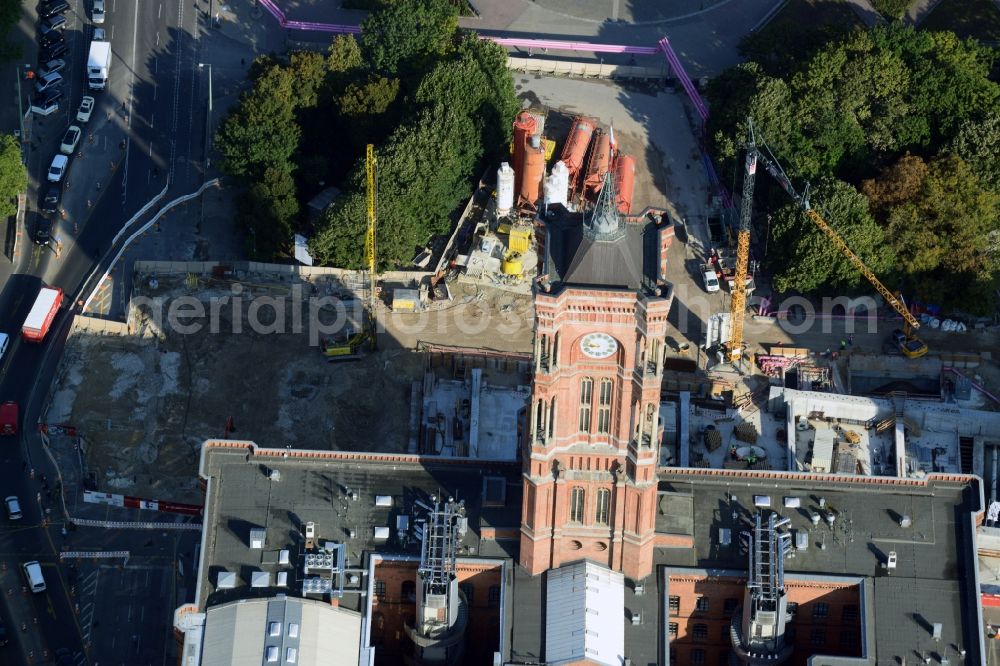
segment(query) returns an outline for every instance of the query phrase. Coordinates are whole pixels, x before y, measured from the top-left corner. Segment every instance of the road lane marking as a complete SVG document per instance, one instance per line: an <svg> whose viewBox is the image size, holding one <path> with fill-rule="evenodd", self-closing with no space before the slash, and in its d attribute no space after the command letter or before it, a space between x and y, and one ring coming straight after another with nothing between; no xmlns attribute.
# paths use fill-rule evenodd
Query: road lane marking
<svg viewBox="0 0 1000 666"><path fill-rule="evenodd" d="M162 3L161 3L158 8L158 17L156 18L160 19L162 14Z"/></svg>

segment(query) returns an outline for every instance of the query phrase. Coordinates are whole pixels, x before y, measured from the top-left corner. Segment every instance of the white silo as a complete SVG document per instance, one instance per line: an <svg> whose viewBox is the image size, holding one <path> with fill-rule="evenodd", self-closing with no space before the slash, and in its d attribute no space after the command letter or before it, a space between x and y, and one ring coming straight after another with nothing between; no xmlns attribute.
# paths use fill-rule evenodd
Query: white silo
<svg viewBox="0 0 1000 666"><path fill-rule="evenodd" d="M545 179L544 188L544 202L546 206L554 204L560 204L564 206L567 204L569 181L569 172L565 163L560 159L552 168L549 176Z"/></svg>
<svg viewBox="0 0 1000 666"><path fill-rule="evenodd" d="M514 186L515 176L514 171L507 162L503 162L500 166L497 172L497 214L500 216L506 216L510 211L513 206L514 200Z"/></svg>

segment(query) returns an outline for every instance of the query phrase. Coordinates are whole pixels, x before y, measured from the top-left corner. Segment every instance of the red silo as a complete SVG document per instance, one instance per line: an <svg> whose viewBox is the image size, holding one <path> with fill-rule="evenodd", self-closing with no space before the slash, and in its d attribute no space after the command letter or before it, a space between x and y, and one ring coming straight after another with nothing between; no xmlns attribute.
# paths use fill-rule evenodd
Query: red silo
<svg viewBox="0 0 1000 666"><path fill-rule="evenodd" d="M522 111L517 116L513 125L513 163L515 171L515 182L514 184L515 192L520 192L521 188L522 166L524 162L525 148L532 135L536 132L537 124L535 117L527 111Z"/></svg>
<svg viewBox="0 0 1000 666"><path fill-rule="evenodd" d="M604 176L609 171L610 155L610 140L608 134L599 129L594 139L594 145L588 165L584 183L587 190L596 194L602 187Z"/></svg>
<svg viewBox="0 0 1000 666"><path fill-rule="evenodd" d="M524 159L520 171L522 175L519 191L519 203L535 207L541 195L541 188L545 173L545 149L540 137L535 136L524 146Z"/></svg>
<svg viewBox="0 0 1000 666"><path fill-rule="evenodd" d="M578 116L573 122L561 154L561 160L566 164L569 174L569 179L572 186L576 183L580 172L583 167L587 149L592 137L595 127L593 122Z"/></svg>
<svg viewBox="0 0 1000 666"><path fill-rule="evenodd" d="M616 204L620 213L628 215L631 210L634 186L636 165L633 157L628 155L619 155L616 161L614 171L614 178L617 195Z"/></svg>

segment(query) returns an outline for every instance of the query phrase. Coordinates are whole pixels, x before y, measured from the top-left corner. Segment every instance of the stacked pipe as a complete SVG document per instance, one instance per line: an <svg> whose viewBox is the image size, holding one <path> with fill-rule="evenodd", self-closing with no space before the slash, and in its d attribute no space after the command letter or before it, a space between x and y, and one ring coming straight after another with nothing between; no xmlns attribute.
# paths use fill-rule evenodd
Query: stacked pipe
<svg viewBox="0 0 1000 666"><path fill-rule="evenodd" d="M616 203L619 212L624 215L628 215L631 211L634 187L636 165L633 157L628 155L619 155L615 161L614 174L617 198Z"/></svg>
<svg viewBox="0 0 1000 666"><path fill-rule="evenodd" d="M609 170L611 154L610 138L608 134L599 128L594 139L594 143L584 180L584 192L596 195L601 189L605 175Z"/></svg>
<svg viewBox="0 0 1000 666"><path fill-rule="evenodd" d="M580 176L583 169L587 150L595 129L595 123L591 120L581 117L576 117L572 124L561 154L560 160L566 165L569 177L569 185L575 193L579 186Z"/></svg>

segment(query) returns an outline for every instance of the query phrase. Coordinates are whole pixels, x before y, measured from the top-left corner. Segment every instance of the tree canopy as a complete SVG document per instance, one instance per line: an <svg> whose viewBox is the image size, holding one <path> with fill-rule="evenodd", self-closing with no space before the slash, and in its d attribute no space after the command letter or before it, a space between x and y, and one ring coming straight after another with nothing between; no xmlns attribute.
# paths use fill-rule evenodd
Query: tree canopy
<svg viewBox="0 0 1000 666"><path fill-rule="evenodd" d="M0 218L5 218L16 214L17 208L14 200L18 194L25 190L28 182L26 169L22 162L20 146L17 138L12 135L7 134L0 136Z"/></svg>
<svg viewBox="0 0 1000 666"><path fill-rule="evenodd" d="M379 191L379 260L384 268L408 262L431 235L448 232L454 211L470 194L470 186L485 157L503 154L510 139L510 122L519 107L503 48L457 29L457 3L450 0L386 1L364 21L360 41L349 35L335 37L325 53L302 52L258 57L250 69L253 85L221 124L215 143L223 156L221 168L246 190L242 212L257 257L280 254L289 247L293 229L311 234L313 257L322 263L360 268L366 222L364 163L365 143L376 144ZM308 222L299 218L300 204L334 182L342 193L320 219Z"/></svg>
<svg viewBox="0 0 1000 666"><path fill-rule="evenodd" d="M1000 86L989 77L996 53L972 40L959 40L953 33L919 31L899 23L846 33L819 48L806 61L792 62L786 46L776 45L770 57L737 65L713 80L707 92L713 112L708 127L711 148L725 174L738 171L747 133L746 116L752 117L758 133L794 181L821 183L809 199L829 212L829 223L843 234L849 245L889 282L924 297L961 300L958 285L973 278L986 285L998 277L988 249L997 232L997 212L992 198L1000 186ZM864 288L848 262L827 248L808 223L785 203L788 197L767 179L758 188L761 200L781 204L772 225L775 241L766 258L778 289L808 292L836 288Z"/></svg>

